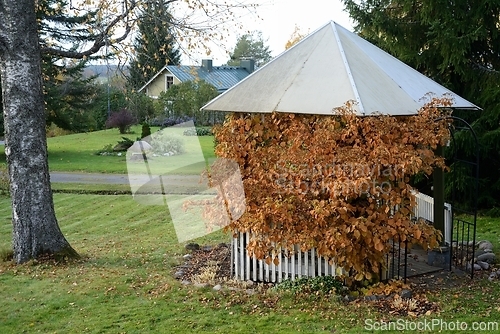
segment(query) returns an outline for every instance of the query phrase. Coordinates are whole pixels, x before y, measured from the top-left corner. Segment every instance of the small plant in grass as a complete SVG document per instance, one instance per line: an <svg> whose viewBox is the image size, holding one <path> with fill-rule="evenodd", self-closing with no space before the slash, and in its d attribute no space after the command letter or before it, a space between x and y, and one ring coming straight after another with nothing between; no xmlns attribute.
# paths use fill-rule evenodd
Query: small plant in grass
<svg viewBox="0 0 500 334"><path fill-rule="evenodd" d="M0 249L0 260L1 262L5 262L12 261L14 257L13 250L11 249Z"/></svg>
<svg viewBox="0 0 500 334"><path fill-rule="evenodd" d="M128 138L122 136L122 140L118 141L116 145L109 144L104 146L104 147L95 153L98 155L111 155L120 154L120 152L124 152L133 145L134 141Z"/></svg>
<svg viewBox="0 0 500 334"><path fill-rule="evenodd" d="M400 295L396 295L394 299L392 301L392 305L391 305L394 309L401 310L413 311L417 309L418 305L416 300L412 299L403 299Z"/></svg>
<svg viewBox="0 0 500 334"><path fill-rule="evenodd" d="M122 140L118 141L118 143L113 147L113 151L116 152L124 152L134 144L134 141L128 138L124 137L122 137Z"/></svg>
<svg viewBox="0 0 500 334"><path fill-rule="evenodd" d="M71 131L63 129L53 123L50 125L46 126L46 135L48 138L53 137L61 136L71 134Z"/></svg>
<svg viewBox="0 0 500 334"><path fill-rule="evenodd" d="M297 294L304 293L339 294L344 290L344 284L339 280L332 276L319 276L311 278L307 277L300 278L293 281L291 280L286 280L276 285L276 290L287 291Z"/></svg>
<svg viewBox="0 0 500 334"><path fill-rule="evenodd" d="M193 283L200 284L206 284L215 285L216 283L217 272L218 272L220 268L219 264L215 261L209 261L199 274L195 275L192 279Z"/></svg>
<svg viewBox="0 0 500 334"><path fill-rule="evenodd" d="M120 134L124 134L129 131L131 126L137 123L136 119L127 109L123 109L119 111L112 113L106 122L106 128L118 128L120 133Z"/></svg>
<svg viewBox="0 0 500 334"><path fill-rule="evenodd" d="M0 164L0 195L3 195L8 196L10 193L10 185L8 171L6 164Z"/></svg>
<svg viewBox="0 0 500 334"><path fill-rule="evenodd" d="M113 149L114 145L110 144L107 144L101 149L96 152L96 155L108 155L113 154Z"/></svg>

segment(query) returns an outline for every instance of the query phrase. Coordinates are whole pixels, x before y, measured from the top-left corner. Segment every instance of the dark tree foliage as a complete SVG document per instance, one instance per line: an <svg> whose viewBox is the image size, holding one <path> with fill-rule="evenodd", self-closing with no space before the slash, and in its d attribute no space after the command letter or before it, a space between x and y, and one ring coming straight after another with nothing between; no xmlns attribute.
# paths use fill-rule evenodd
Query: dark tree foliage
<svg viewBox="0 0 500 334"><path fill-rule="evenodd" d="M150 125L145 123L143 123L141 129L141 138L146 138L150 136L151 136L151 132Z"/></svg>
<svg viewBox="0 0 500 334"><path fill-rule="evenodd" d="M169 12L168 3L171 1L159 0L148 0L144 4L138 23L139 33L135 39L134 44L135 58L130 63L129 70L130 72L128 80L129 85L132 89L137 90L141 88L144 84L166 65L179 65L181 56L176 44L175 38L171 25L172 17Z"/></svg>
<svg viewBox="0 0 500 334"><path fill-rule="evenodd" d="M94 130L96 125L92 115L88 112L92 97L96 92L92 77L86 79L82 77L83 70L89 59L76 62L61 62L62 57L49 54L42 54L42 75L44 87L44 96L46 111L46 118L47 124L53 123L64 129L77 132ZM43 0L38 2L37 11L37 19L41 47L47 46L55 41L72 45L72 48L78 48L80 44L91 41L95 36L75 27L84 22L95 23L94 17L95 13L91 12L83 16L68 16L63 10L68 2L63 0ZM0 134L3 134L3 119L0 119ZM1 99L0 97L0 110L2 110Z"/></svg>
<svg viewBox="0 0 500 334"><path fill-rule="evenodd" d="M108 86L104 85L97 85L95 93L92 99L89 107L89 111L91 114L96 126L95 130L101 130L106 128L106 121L110 115L108 115L108 100L109 102L110 110L120 110L126 108L128 105L125 93L121 90L110 85L108 93Z"/></svg>
<svg viewBox="0 0 500 334"><path fill-rule="evenodd" d="M216 114L204 111L200 111L200 108L209 101L218 95L217 89L212 85L202 80L198 81L188 81L171 86L166 92L162 92L159 99L163 105L167 113L166 117L188 117L194 120L195 124L199 126L208 125L213 125L215 115Z"/></svg>
<svg viewBox="0 0 500 334"><path fill-rule="evenodd" d="M96 93L96 88L93 83L93 77L83 78L83 69L91 58L72 62L62 61L62 56L45 53L42 56L42 69L44 89L44 97L48 124L53 123L62 128L67 130L79 132L96 130L96 123L88 109L93 97ZM96 21L96 12L91 12L81 16L69 16L64 9L69 3L64 0L43 0L38 2L37 13L39 28L40 44L42 48L49 47L55 43L70 45L72 49L78 49L82 44L92 42L96 36L87 30L78 27L83 23L98 25Z"/></svg>
<svg viewBox="0 0 500 334"><path fill-rule="evenodd" d="M68 130L78 132L92 131L97 129L97 124L91 112L93 98L98 91L92 77L86 79L82 78L82 72L85 64L81 61L78 65L71 67L65 67L56 65L51 59L49 62L43 62L42 67L44 75L44 99L46 103L46 120L47 124L55 123L58 127Z"/></svg>
<svg viewBox="0 0 500 334"><path fill-rule="evenodd" d="M369 0L363 1L343 0L347 10L355 23L355 30L362 36L429 77L483 108L483 112L455 111L454 115L466 119L472 126L478 135L480 144L480 175L479 204L485 208L500 205L500 67L500 0L430 1L394 0ZM468 172L460 172L458 169L448 176L448 182L454 182L460 198L465 201L470 197L473 179ZM463 132L456 135L457 153L461 159L474 160L474 149L470 134Z"/></svg>
<svg viewBox="0 0 500 334"><path fill-rule="evenodd" d="M126 109L123 109L117 112L113 112L107 120L106 125L107 128L118 128L120 134L125 134L129 130L131 126L137 123L137 119Z"/></svg>
<svg viewBox="0 0 500 334"><path fill-rule="evenodd" d="M263 39L262 32L254 32L250 34L245 34L241 36L238 40L236 45L232 53L228 62L228 65L236 66L240 64L240 59L245 58L249 58L254 59L257 67L261 66L272 59L271 52Z"/></svg>
<svg viewBox="0 0 500 334"><path fill-rule="evenodd" d="M127 101L127 108L137 119L138 123L146 123L155 117L157 111L156 107L157 103L156 100L151 98L147 96L142 92L128 91L126 95Z"/></svg>

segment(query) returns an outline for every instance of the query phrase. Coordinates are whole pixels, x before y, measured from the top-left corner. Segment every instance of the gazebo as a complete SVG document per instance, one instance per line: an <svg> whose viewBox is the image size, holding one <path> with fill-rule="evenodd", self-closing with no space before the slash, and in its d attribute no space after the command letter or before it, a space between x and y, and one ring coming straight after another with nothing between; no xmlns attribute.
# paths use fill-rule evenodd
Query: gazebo
<svg viewBox="0 0 500 334"><path fill-rule="evenodd" d="M202 110L248 113L289 113L327 115L332 115L335 109L342 106L348 101L354 101L354 110L358 116L368 116L381 115L402 116L413 115L433 97L449 97L452 101L451 108L460 109L479 110L480 108L430 79L357 35L332 21L318 29L237 84L205 105ZM233 250L236 278L270 281L280 281L290 275L293 280L296 276L335 275L338 271L334 264L330 264L314 255L314 248L308 256L301 256L300 252L292 259L283 258L279 265L268 265L248 255L244 250L247 237L241 235L233 240ZM433 198L422 194L417 197L418 207L415 215L431 221L436 217L444 221L444 238L447 243L451 243L451 228L452 220L449 208L443 210L444 198L437 199L435 208Z"/></svg>

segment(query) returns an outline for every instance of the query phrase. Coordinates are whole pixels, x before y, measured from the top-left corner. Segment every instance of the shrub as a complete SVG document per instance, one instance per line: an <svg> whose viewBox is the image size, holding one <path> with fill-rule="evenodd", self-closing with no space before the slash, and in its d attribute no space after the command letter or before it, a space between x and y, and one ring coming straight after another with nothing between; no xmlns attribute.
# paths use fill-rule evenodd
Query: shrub
<svg viewBox="0 0 500 334"><path fill-rule="evenodd" d="M202 126L212 124L215 114L204 111L200 111L200 108L209 101L218 95L217 89L212 85L202 80L197 81L187 81L173 86L165 92L161 94L158 100L163 105L169 116L188 116L193 118L195 124Z"/></svg>
<svg viewBox="0 0 500 334"><path fill-rule="evenodd" d="M276 290L288 291L295 294L302 293L318 293L327 294L331 293L340 294L344 287L343 282L332 276L318 276L312 278L304 277L294 280L285 280L280 283L276 285Z"/></svg>
<svg viewBox="0 0 500 334"><path fill-rule="evenodd" d="M170 116L168 117L157 117L151 120L149 123L150 126L157 126L163 128L172 126L194 120L190 117L186 116Z"/></svg>
<svg viewBox="0 0 500 334"><path fill-rule="evenodd" d="M107 144L101 149L96 152L96 155L108 155L113 153L113 147L115 147L111 144Z"/></svg>
<svg viewBox="0 0 500 334"><path fill-rule="evenodd" d="M155 101L151 98L142 93L136 92L128 92L126 96L127 104L127 109L131 114L135 116L138 122L144 122L154 117L156 113L155 105Z"/></svg>
<svg viewBox="0 0 500 334"><path fill-rule="evenodd" d="M124 137L122 137L122 140L118 141L118 143L113 147L113 151L116 152L120 152L127 151L127 149L131 147L134 143L134 141L128 138Z"/></svg>
<svg viewBox="0 0 500 334"><path fill-rule="evenodd" d="M163 131L158 131L152 135L151 145L154 153L159 154L171 153L176 154L180 154L184 152L184 144L181 138L176 137L169 134Z"/></svg>
<svg viewBox="0 0 500 334"><path fill-rule="evenodd" d="M108 100L110 110L121 110L122 108L126 108L127 104L126 98L124 93L119 89L110 85L109 90L108 94L108 88L105 84L101 84L96 86L96 94L88 106L90 112L95 123L94 130L100 130L106 128L106 121L110 115L108 115Z"/></svg>
<svg viewBox="0 0 500 334"><path fill-rule="evenodd" d="M197 128L192 128L188 129L183 132L183 135L188 136L209 136L213 135L213 131L212 133L211 129L205 128L195 127Z"/></svg>
<svg viewBox="0 0 500 334"><path fill-rule="evenodd" d="M136 124L136 119L127 109L123 109L119 111L112 113L106 122L106 128L118 128L120 133L121 134L125 134L130 129L131 125Z"/></svg>
<svg viewBox="0 0 500 334"><path fill-rule="evenodd" d="M61 136L71 134L71 131L58 127L55 123L53 123L51 124L46 126L46 134L47 138Z"/></svg>
<svg viewBox="0 0 500 334"><path fill-rule="evenodd" d="M103 148L96 152L97 155L115 155L115 152L123 152L128 150L134 143L134 141L128 138L122 136L122 140L118 141L116 145L108 144L103 147Z"/></svg>
<svg viewBox="0 0 500 334"><path fill-rule="evenodd" d="M151 135L151 130L149 125L145 123L142 125L141 138L145 138Z"/></svg>

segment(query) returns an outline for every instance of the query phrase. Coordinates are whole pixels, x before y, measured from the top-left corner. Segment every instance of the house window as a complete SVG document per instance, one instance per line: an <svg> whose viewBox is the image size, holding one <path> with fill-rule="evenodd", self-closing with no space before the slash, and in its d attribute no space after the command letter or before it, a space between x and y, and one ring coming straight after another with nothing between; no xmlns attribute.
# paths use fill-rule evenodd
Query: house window
<svg viewBox="0 0 500 334"><path fill-rule="evenodd" d="M165 90L168 90L174 83L174 79L172 75L166 75L165 78Z"/></svg>

